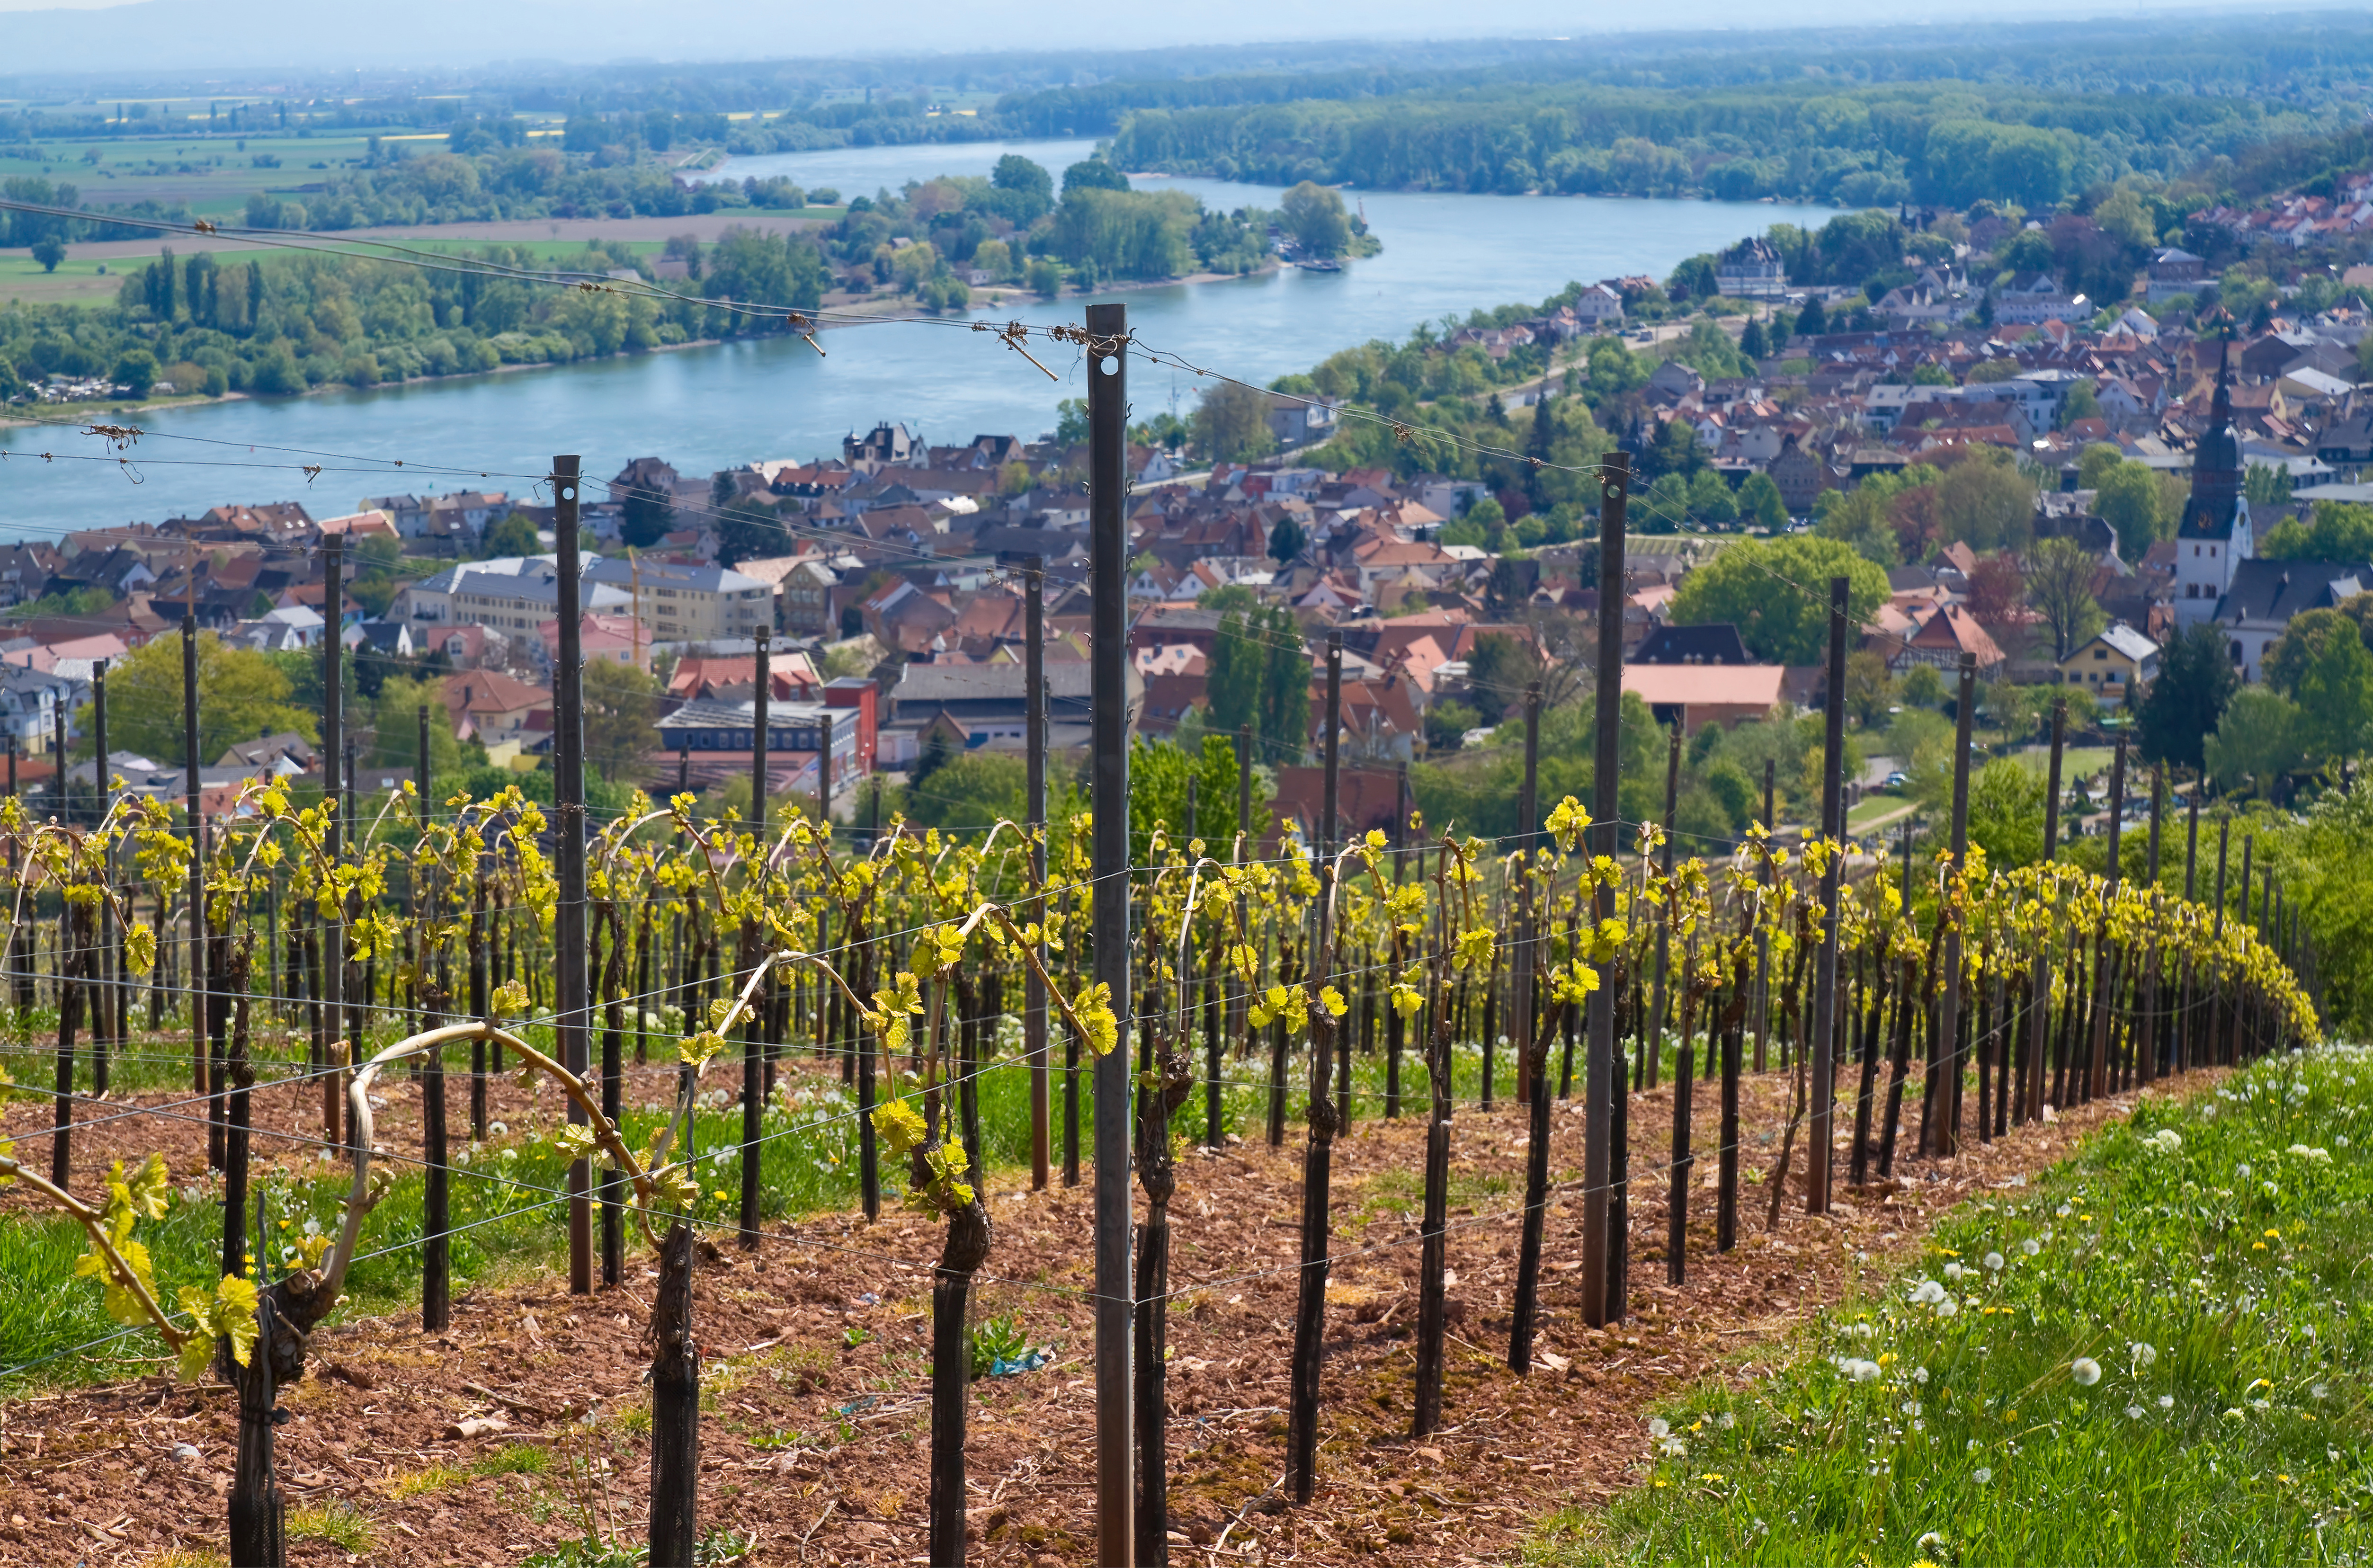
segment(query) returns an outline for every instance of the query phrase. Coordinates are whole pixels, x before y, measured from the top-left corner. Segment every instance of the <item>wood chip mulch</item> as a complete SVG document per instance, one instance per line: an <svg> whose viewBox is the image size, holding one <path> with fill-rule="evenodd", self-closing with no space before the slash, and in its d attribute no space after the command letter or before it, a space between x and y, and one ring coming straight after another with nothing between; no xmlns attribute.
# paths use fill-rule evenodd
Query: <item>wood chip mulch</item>
<svg viewBox="0 0 2373 1568"><path fill-rule="evenodd" d="M1182 1157L1173 1216L1169 1464L1174 1563L1504 1563L1546 1513L1603 1503L1642 1472L1648 1408L1711 1373L1747 1382L1813 1314L1915 1255L1934 1217L1981 1189L2034 1175L2135 1100L2118 1095L1945 1163L1908 1162L1884 1188L1841 1192L1833 1217L1803 1214L1801 1142L1778 1231L1762 1230L1768 1187L1743 1187L1740 1246L1713 1253L1713 1095L1701 1085L1694 1112L1701 1141L1685 1286L1664 1283L1669 1086L1633 1100L1630 1317L1595 1332L1578 1316L1581 1202L1567 1187L1548 1211L1543 1318L1528 1375L1505 1366L1526 1140L1521 1107L1460 1111L1454 1139L1451 1321L1444 1428L1420 1443L1409 1437L1423 1128L1418 1121L1360 1120L1337 1145L1319 1491L1308 1507L1280 1501L1300 1207L1301 1136ZM291 1539L292 1563L512 1563L598 1527L629 1542L645 1538L649 1469L643 1385L653 1270L646 1249L631 1253L625 1284L572 1298L553 1277L461 1294L450 1333L424 1336L412 1317L333 1321L316 1335L309 1378L285 1392L277 1471L293 1511L342 1502L367 1520L370 1544L356 1554L316 1536ZM754 1252L723 1235L696 1268L696 1322L704 1357L700 1518L755 1538L752 1562L841 1564L922 1562L928 1477L927 1319L938 1227L886 1207L882 1223L832 1214L774 1226ZM976 1563L1081 1565L1094 1555L1090 1186L1027 1192L1027 1173L996 1172L988 1185L996 1243L975 1293L976 1323L1011 1315L1048 1363L976 1384L967 1455ZM235 1406L226 1387L184 1387L161 1376L0 1403L0 1564L141 1564L175 1545L219 1550L235 1448ZM1745 1084L1742 1171L1775 1165L1787 1083L1776 1071ZM1554 1114L1553 1176L1575 1184L1583 1154L1578 1101ZM515 1444L549 1449L546 1474L481 1474ZM416 1116L417 1088L387 1084L391 1127Z"/></svg>

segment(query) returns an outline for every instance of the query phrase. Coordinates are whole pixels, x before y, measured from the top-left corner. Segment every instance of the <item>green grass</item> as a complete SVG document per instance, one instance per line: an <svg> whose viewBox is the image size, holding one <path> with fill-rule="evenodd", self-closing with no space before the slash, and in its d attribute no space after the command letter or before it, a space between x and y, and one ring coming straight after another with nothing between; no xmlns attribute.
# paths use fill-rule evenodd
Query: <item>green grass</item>
<svg viewBox="0 0 2373 1568"><path fill-rule="evenodd" d="M372 1522L349 1504L339 1499L297 1506L286 1515L286 1532L289 1540L321 1539L355 1555L369 1551L376 1539Z"/></svg>
<svg viewBox="0 0 2373 1568"><path fill-rule="evenodd" d="M1676 1563L2095 1564L2362 1562L2373 1554L2373 1468L2366 1463L2373 1312L2361 1280L2373 1243L2373 1052L2351 1047L2270 1061L2185 1102L2154 1098L2037 1183L1965 1206L1938 1227L1923 1266L1869 1287L1814 1325L1779 1369L1703 1385L1662 1410L1650 1475L1601 1515L1566 1513L1543 1527L1526 1561L1554 1565Z"/></svg>

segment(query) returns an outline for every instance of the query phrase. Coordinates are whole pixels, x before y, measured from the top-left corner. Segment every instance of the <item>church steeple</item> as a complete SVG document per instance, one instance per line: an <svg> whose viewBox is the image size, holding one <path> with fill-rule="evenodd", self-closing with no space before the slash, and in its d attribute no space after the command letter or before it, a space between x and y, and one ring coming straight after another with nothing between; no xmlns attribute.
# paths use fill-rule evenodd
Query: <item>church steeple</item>
<svg viewBox="0 0 2373 1568"><path fill-rule="evenodd" d="M2220 362L2207 422L2195 446L2191 496L2184 511L2180 537L2228 537L2242 492L2244 476L2239 436L2233 424L2230 391L2229 338L2220 345Z"/></svg>

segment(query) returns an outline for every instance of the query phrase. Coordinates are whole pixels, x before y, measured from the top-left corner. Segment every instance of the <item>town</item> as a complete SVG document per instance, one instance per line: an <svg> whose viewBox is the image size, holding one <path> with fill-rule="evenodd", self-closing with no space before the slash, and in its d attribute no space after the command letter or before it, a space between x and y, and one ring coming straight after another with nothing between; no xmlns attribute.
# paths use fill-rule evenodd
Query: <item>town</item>
<svg viewBox="0 0 2373 1568"><path fill-rule="evenodd" d="M1807 620L1771 601L1851 569L1858 625L1847 690L1860 753L1853 793L1878 795L1857 825L1915 813L1923 762L1936 775L1945 674L1973 657L1996 750L2032 748L2055 701L2093 750L2138 721L2146 755L2274 799L2349 744L2370 714L2332 710L2333 676L2310 672L2335 618L2373 629L2359 595L2373 583L2373 415L2355 390L2373 268L2351 267L2311 312L2269 289L2246 324L2219 304L2200 257L2171 246L2153 252L2128 303L2095 308L2052 270L1998 264L2052 253L2043 229L1985 211L1895 219L1921 243L1911 280L1883 292L1793 284L1775 243L1752 239L1674 275L1577 285L1541 313L1442 333L1430 353L1496 371L1488 414L1531 451L1570 407L1633 455L1636 494L1621 608L1626 693L1691 738L1682 825L1713 840L1736 837L1755 814L1754 742L1724 732L1820 708L1829 700ZM658 454L625 464L583 510L582 640L605 786L743 791L758 638L769 641L772 792L810 796L829 778L835 812L984 825L1014 793L1024 736L1025 573L1041 571L1055 747L1084 746L1088 515L1084 428L941 444L891 418L818 453L684 474ZM1343 743L1354 768L1409 773L1418 803L1457 802L1526 676L1575 661L1603 614L1588 505L1551 504L1507 462L1441 471L1341 462L1362 411L1303 376L1269 392L1222 382L1193 418L1140 427L1128 452L1132 731L1150 743L1253 731L1286 828L1314 837L1321 643L1341 634ZM57 740L88 756L93 681L191 620L231 657L287 657L294 687L334 617L367 705L439 703L452 766L532 779L548 765L556 585L551 508L524 494L357 496L350 509L268 498L10 547L0 574L11 617L0 693L24 788L54 780ZM208 748L201 804L228 802L258 769L321 776L308 735L275 727ZM395 709L349 741L358 788L398 788L417 743ZM2228 229L2304 221L2350 234L2370 205L2364 182L2302 213L2205 215ZM170 760L116 747L108 765L132 789L178 802L189 786ZM1310 691L1284 693L1270 650L1281 637L1308 652ZM1357 827L1388 822L1404 785L1362 791ZM347 561L339 605L324 603L324 540ZM1794 766L1779 779L1780 804L1804 805L1811 784ZM1695 287L1723 315L1676 310ZM2103 767L2070 776L2101 799Z"/></svg>

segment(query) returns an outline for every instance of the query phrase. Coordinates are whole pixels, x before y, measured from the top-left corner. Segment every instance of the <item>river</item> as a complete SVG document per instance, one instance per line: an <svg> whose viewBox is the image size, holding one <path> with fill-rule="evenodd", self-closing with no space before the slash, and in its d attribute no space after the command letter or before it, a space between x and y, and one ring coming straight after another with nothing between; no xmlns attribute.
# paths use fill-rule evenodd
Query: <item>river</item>
<svg viewBox="0 0 2373 1568"><path fill-rule="evenodd" d="M1033 438L1052 427L1057 400L1084 393L1071 350L1033 347L1064 382L1053 382L992 337L932 324L892 323L824 333L823 358L800 341L744 342L394 387L146 412L133 470L102 462L41 462L40 452L98 454L99 440L42 427L0 429L0 541L56 537L68 531L163 519L228 503L300 498L316 517L347 512L367 494L481 487L522 492L555 451L583 453L587 474L607 477L634 457L658 453L689 474L756 459L836 455L845 433L899 419L941 444L995 432ZM1286 270L1238 280L1119 290L1140 341L1249 380L1306 369L1334 351L1474 308L1542 299L1572 279L1666 272L1680 260L1783 221L1818 227L1833 209L1764 204L1352 192L1385 250L1332 275ZM787 175L811 189L836 185L846 196L942 173L986 174L1003 153L1020 151L1059 173L1093 144L1056 141L838 149L730 160L718 175ZM1186 189L1213 207L1275 206L1278 188L1147 176L1139 187ZM1194 404L1195 377L1144 368L1130 389L1138 411ZM1009 295L997 318L1078 321L1081 302ZM399 458L406 471L354 472ZM288 465L321 464L310 479Z"/></svg>

